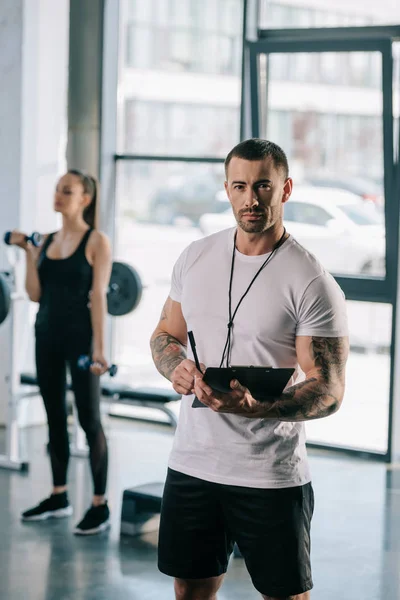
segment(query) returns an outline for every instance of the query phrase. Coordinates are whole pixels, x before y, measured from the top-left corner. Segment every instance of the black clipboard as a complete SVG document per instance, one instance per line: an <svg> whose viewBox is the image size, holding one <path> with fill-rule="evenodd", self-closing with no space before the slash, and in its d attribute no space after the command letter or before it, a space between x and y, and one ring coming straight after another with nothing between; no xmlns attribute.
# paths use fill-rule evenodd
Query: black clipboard
<svg viewBox="0 0 400 600"><path fill-rule="evenodd" d="M210 367L206 369L202 380L214 390L220 392L227 393L233 390L230 386L231 379L237 379L244 386L248 388L253 397L260 401L267 400L271 398L280 396L289 381L295 370L294 368L277 368L257 366L234 366L227 368ZM195 397L191 407L204 407L206 406Z"/></svg>

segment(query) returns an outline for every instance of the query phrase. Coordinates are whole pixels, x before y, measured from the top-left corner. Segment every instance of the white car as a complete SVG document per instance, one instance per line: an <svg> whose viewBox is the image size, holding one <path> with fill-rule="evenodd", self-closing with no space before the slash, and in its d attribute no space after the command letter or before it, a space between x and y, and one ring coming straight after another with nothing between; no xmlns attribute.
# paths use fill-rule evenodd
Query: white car
<svg viewBox="0 0 400 600"><path fill-rule="evenodd" d="M359 196L341 189L306 186L294 187L292 195L284 208L284 223L294 238L319 259L328 270L336 274L352 275L361 274L377 276L381 277L385 275L385 231L383 214L373 204L361 200ZM204 213L199 220L200 229L205 236L229 227L233 227L236 223L230 207L224 213Z"/></svg>

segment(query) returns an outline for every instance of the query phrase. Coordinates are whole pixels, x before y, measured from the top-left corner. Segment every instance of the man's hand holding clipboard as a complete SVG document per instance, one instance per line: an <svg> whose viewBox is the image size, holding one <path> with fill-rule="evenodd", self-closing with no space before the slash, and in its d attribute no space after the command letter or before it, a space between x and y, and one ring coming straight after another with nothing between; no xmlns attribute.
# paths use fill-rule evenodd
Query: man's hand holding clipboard
<svg viewBox="0 0 400 600"><path fill-rule="evenodd" d="M198 359L193 332L189 331L188 336L197 369L202 374L195 376L194 392L196 396L191 407L208 407L217 412L233 413L251 417L265 416L265 403L275 401L280 395L294 372L293 368L274 369L270 367L241 366L226 368L207 368L204 373Z"/></svg>

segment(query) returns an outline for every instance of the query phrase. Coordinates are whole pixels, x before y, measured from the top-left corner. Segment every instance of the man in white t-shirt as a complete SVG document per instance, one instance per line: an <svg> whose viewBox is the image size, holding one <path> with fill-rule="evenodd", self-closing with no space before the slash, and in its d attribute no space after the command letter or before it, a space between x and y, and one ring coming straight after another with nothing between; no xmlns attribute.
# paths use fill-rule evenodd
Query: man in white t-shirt
<svg viewBox="0 0 400 600"><path fill-rule="evenodd" d="M255 587L266 600L309 600L312 586L310 559L310 527L314 502L305 444L304 421L328 416L338 410L343 398L348 344L345 299L338 285L313 256L285 231L283 224L284 203L289 200L293 183L290 177L286 155L280 147L266 140L250 139L239 144L229 153L225 162L226 178L225 186L237 223L237 228L225 230L195 242L185 249L174 267L171 290L150 343L158 371L171 381L175 390L183 395L179 422L170 459L162 506L159 542L159 570L175 578L175 593L178 600L215 600L235 541L238 545ZM273 398L267 390L256 398L236 380L231 381L231 392L218 393L203 381L204 368L233 365L294 368L293 376L280 396ZM193 332L200 364L196 363L188 342L188 330Z"/></svg>

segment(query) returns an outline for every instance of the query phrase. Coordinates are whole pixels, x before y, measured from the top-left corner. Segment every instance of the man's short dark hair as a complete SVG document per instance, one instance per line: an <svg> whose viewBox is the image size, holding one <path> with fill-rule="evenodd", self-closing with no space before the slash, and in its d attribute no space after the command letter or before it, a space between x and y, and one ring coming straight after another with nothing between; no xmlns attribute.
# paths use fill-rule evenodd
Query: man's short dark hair
<svg viewBox="0 0 400 600"><path fill-rule="evenodd" d="M282 168L286 180L289 175L289 169L287 157L283 149L273 142L267 140L256 138L252 138L241 142L230 151L225 160L225 173L227 178L228 167L232 158L235 157L251 161L260 161L267 157L272 157L274 164L276 168Z"/></svg>

